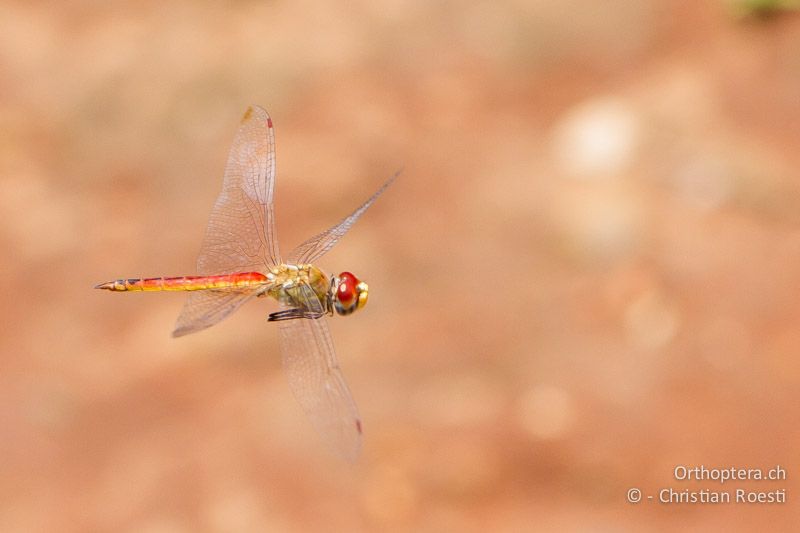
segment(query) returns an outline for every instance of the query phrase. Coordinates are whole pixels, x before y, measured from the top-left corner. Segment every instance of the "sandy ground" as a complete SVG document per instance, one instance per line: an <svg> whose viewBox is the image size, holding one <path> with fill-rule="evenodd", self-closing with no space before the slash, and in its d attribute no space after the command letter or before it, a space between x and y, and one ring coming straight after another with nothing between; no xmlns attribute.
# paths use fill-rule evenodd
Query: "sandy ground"
<svg viewBox="0 0 800 533"><path fill-rule="evenodd" d="M726 2L651 1L369 2L299 2L4 2L0 7L0 230L2 293L0 351L0 531L41 531L685 531L788 530L800 520L800 168L800 17L790 13L768 18L738 17ZM97 283L124 277L192 274L210 208L220 187L226 154L241 115L249 104L260 104L271 112L277 130L277 223L284 250L342 218L399 167L403 176L319 264L328 271L352 270L371 284L370 305L352 318L331 320L339 358L364 419L364 451L355 467L328 455L283 381L275 328L264 319L276 306L260 300L206 332L175 340L169 337L184 294L112 294L90 289ZM660 504L661 489L683 493L786 490L787 504ZM786 469L786 480L727 482L675 479L677 467ZM625 501L630 488L644 491L641 504Z"/></svg>

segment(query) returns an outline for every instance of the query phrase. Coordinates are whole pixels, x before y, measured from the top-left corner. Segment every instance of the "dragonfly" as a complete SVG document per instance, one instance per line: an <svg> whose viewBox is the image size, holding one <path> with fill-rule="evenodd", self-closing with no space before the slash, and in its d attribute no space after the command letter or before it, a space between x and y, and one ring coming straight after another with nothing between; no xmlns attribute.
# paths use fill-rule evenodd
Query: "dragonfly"
<svg viewBox="0 0 800 533"><path fill-rule="evenodd" d="M361 205L335 225L301 243L283 259L280 253L276 234L273 197L275 178L275 138L272 120L263 108L251 105L244 115L230 150L224 174L223 187L213 207L196 265L198 275L167 277L117 279L94 287L116 292L157 291L191 291L171 335L178 337L197 332L216 324L253 298L270 297L278 302L279 310L269 314L268 321L277 322L282 360L291 390L317 431L334 453L350 461L358 458L362 444L362 424L357 407L338 363L326 317L336 314L346 316L365 307L368 300L368 285L350 272L329 276L314 264L337 243L399 175L399 170Z"/></svg>

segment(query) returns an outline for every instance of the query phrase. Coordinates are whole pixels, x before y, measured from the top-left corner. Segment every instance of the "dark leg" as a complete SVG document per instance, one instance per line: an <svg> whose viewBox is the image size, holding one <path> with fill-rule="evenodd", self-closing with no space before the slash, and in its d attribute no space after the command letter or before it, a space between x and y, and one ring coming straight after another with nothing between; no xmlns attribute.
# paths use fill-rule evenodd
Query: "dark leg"
<svg viewBox="0 0 800 533"><path fill-rule="evenodd" d="M268 318L268 321L277 321L297 319L305 318L306 319L316 319L322 317L324 313L314 312L309 311L297 308L293 308L271 313Z"/></svg>

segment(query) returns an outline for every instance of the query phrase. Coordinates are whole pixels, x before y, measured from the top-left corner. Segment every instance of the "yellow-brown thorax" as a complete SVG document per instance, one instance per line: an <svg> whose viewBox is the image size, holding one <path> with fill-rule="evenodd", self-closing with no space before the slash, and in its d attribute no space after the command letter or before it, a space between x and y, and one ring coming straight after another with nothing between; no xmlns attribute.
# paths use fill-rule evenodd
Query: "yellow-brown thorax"
<svg viewBox="0 0 800 533"><path fill-rule="evenodd" d="M318 268L310 264L293 265L287 264L283 264L273 267L267 275L268 285L258 293L259 297L270 296L279 302L288 306L296 306L300 300L294 287L301 283L306 283L312 288L319 299L323 304L328 300L331 283L331 279Z"/></svg>

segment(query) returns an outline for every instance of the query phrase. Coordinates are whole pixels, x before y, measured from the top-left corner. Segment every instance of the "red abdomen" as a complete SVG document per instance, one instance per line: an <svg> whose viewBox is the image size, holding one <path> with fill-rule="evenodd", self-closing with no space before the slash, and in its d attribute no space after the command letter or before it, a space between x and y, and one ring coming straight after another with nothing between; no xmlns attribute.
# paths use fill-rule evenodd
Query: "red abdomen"
<svg viewBox="0 0 800 533"><path fill-rule="evenodd" d="M221 275L203 276L163 277L138 279L120 279L95 286L96 288L117 291L185 291L236 288L244 288L263 285L267 280L266 276L258 272L245 272Z"/></svg>

